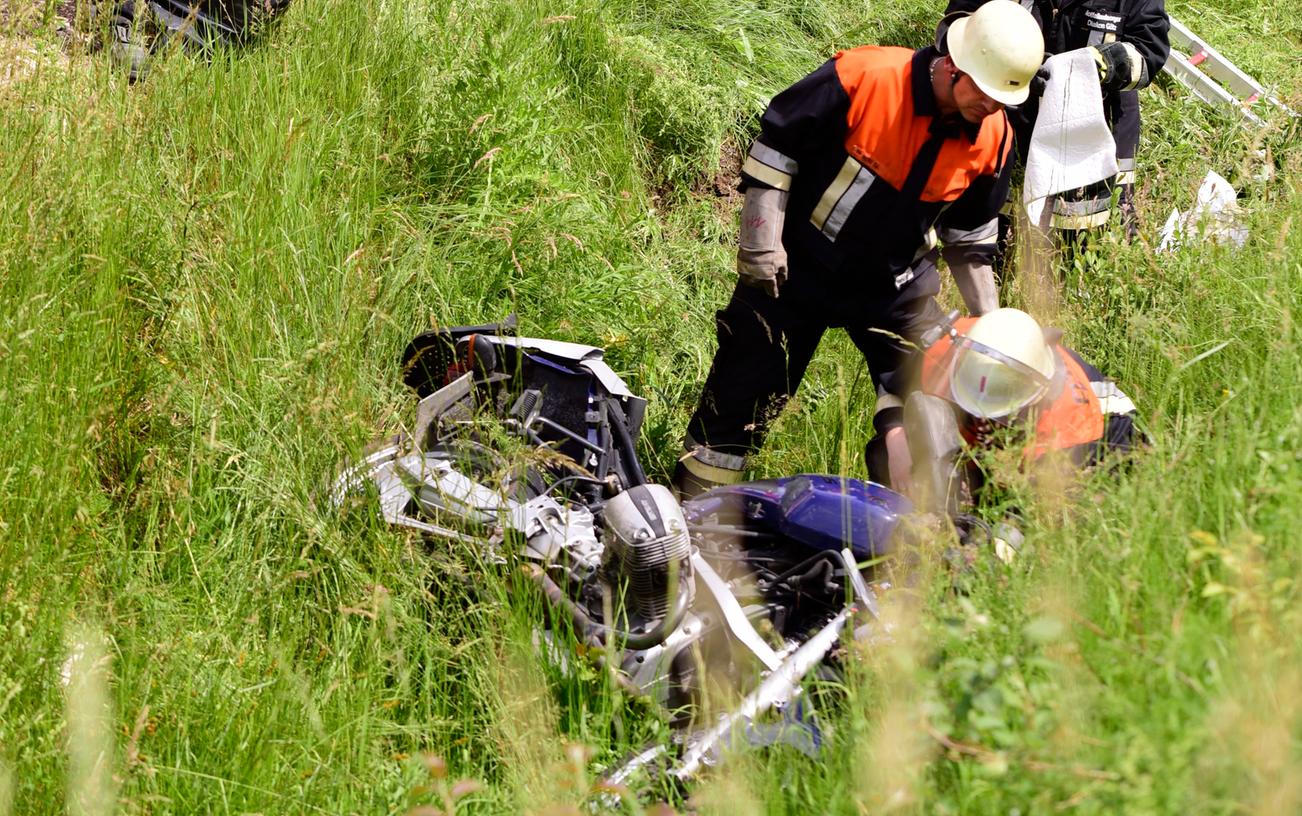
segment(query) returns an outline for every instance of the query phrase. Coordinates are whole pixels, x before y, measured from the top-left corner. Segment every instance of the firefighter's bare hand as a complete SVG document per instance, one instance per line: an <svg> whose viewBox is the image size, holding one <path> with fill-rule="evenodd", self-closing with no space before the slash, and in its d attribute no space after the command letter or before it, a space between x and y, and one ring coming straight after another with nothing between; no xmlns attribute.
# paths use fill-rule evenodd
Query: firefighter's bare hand
<svg viewBox="0 0 1302 816"><path fill-rule="evenodd" d="M905 429L901 425L887 430L885 438L888 460L888 466L892 489L907 496L911 495L913 490L912 469L912 458L908 445Z"/></svg>
<svg viewBox="0 0 1302 816"><path fill-rule="evenodd" d="M775 249L751 249L743 246L738 249L737 270L742 284L760 289L773 298L777 298L780 286L784 283L787 277L787 254L780 246Z"/></svg>

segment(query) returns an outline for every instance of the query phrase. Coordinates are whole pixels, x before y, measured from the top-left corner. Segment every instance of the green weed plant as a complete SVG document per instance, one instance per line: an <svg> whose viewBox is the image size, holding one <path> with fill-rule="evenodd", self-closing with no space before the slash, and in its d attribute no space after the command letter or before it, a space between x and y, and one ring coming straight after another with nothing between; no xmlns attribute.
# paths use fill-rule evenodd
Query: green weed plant
<svg viewBox="0 0 1302 816"><path fill-rule="evenodd" d="M139 85L87 47L95 32L59 33L55 3L12 4L0 18L0 661L0 813L576 813L603 769L667 730L593 662L563 672L533 641L538 605L475 547L427 541L385 528L365 505L331 511L321 500L330 476L371 437L402 431L414 401L398 384L397 357L409 337L430 327L497 320L515 311L526 333L596 344L650 406L641 445L652 477L665 481L712 354L714 316L733 284L737 168L768 98L843 47L871 41L915 46L927 40L940 6L836 0L571 0L302 0L254 47L203 56L167 49ZM1087 259L1044 278L1017 276L1005 296L1034 308L1135 397L1151 448L1059 495L1022 497L1027 547L1012 565L978 557L956 591L938 542L923 576L898 596L893 640L858 650L819 760L781 749L737 758L691 791L660 790L625 809L742 813L1297 813L1302 802L1302 648L1296 531L1302 527L1302 363L1297 324L1302 277L1296 124L1274 115L1266 130L1247 129L1162 78L1144 94L1140 241L1099 240ZM861 476L873 397L863 365L845 338L831 333L753 470L755 477L817 471ZM1299 108L1299 9L1220 0L1170 9ZM1173 255L1157 252L1156 230L1172 205L1187 208L1208 167L1238 185L1250 238L1242 249L1193 241Z"/></svg>

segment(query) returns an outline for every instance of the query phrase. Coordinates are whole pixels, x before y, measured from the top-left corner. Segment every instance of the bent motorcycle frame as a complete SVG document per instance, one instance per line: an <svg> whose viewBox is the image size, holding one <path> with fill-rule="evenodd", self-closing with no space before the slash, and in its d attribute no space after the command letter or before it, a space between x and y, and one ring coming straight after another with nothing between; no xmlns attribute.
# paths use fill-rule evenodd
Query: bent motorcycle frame
<svg viewBox="0 0 1302 816"><path fill-rule="evenodd" d="M577 637L605 652L609 635L616 634L620 684L627 690L666 705L671 665L718 627L762 668L760 681L727 715L687 736L678 760L667 773L686 780L714 761L767 711L784 709L800 696L803 677L830 654L847 622L860 609L876 622L878 601L860 573L860 560L883 551L890 524L873 530L865 508L893 519L911 509L903 498L875 485L810 476L739 485L686 504L687 527L706 534L756 535L754 525L770 517L788 525L780 533L799 538L834 564L848 591L845 605L812 635L775 649L751 621L768 616L769 607L739 602L736 584L719 574L694 541L688 563L697 591L688 608L677 610L671 631L616 632L588 616L547 573L563 560L573 578L588 578L599 566L602 550L591 510L577 504L561 502L547 492L523 501L491 489L458 469L459 451L442 445L450 418L474 403L477 391L503 375L472 360L463 372L448 364L443 384L420 399L412 432L375 451L339 475L332 488L333 503L373 485L385 522L430 536L488 547L491 559L506 564L505 544L521 542L517 552L551 608L571 620ZM517 418L515 432L541 443L535 426L586 455L585 463L610 471L625 484L644 479L630 441L646 406L602 359L602 350L592 346L494 334L465 333L452 338L463 360L503 354L527 355L592 374L616 410L585 413L589 432L540 423L536 414ZM664 757L666 748L641 753L609 778L620 783L639 766ZM820 489L834 497L830 518L826 501L813 503L802 523L798 503ZM426 517L450 515L477 529L477 534L432 523ZM447 363L446 350L435 346L437 370ZM613 467L605 459L613 449L618 455ZM729 517L729 510L740 510L746 518Z"/></svg>

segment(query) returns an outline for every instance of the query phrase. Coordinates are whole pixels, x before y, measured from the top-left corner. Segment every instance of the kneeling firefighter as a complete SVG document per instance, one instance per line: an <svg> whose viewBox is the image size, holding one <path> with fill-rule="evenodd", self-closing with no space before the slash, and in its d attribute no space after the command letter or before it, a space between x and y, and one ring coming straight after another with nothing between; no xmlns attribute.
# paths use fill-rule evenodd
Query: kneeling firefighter
<svg viewBox="0 0 1302 816"><path fill-rule="evenodd" d="M1111 451L1129 451L1140 439L1135 423L1136 407L1117 385L1060 341L1060 331L1043 329L1027 312L1004 307L979 317L944 321L924 337L925 348L916 355L918 386L906 398L902 408L884 408L876 418L878 434L868 445L866 453L871 479L911 495L929 510L954 516L975 486L964 451L990 445L998 428L1020 429L1025 439L1024 458L1029 465L1056 451L1078 467L1089 467ZM888 436L903 433L908 445L887 445Z"/></svg>

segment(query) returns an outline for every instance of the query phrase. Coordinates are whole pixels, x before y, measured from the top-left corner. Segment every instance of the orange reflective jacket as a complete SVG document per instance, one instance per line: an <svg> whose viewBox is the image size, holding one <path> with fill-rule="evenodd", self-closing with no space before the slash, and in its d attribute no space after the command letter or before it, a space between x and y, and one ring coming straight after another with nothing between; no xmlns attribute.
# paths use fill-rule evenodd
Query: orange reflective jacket
<svg viewBox="0 0 1302 816"><path fill-rule="evenodd" d="M973 125L957 116L941 116L932 85L929 68L939 55L932 47L914 51L892 47L866 46L844 51L773 99L761 119L761 130L742 168L742 186L760 185L790 191L782 240L792 257L792 276L804 274L800 266L808 258L827 271L852 273L853 280L886 283L889 289L899 290L915 278L910 270L934 243L934 229L942 227L970 232L990 223L1007 197L1012 134L1006 116L1000 111Z"/></svg>
<svg viewBox="0 0 1302 816"><path fill-rule="evenodd" d="M837 53L834 58L836 74L849 99L844 144L847 153L895 189L902 191L915 159L929 137L935 111L933 98L929 105L916 100L912 85L913 53L905 49L865 46ZM951 138L945 139L919 196L922 202L950 202L956 200L981 174L994 175L1012 149L1005 115L997 114L988 117L978 126L962 128ZM926 93L931 93L929 75Z"/></svg>

